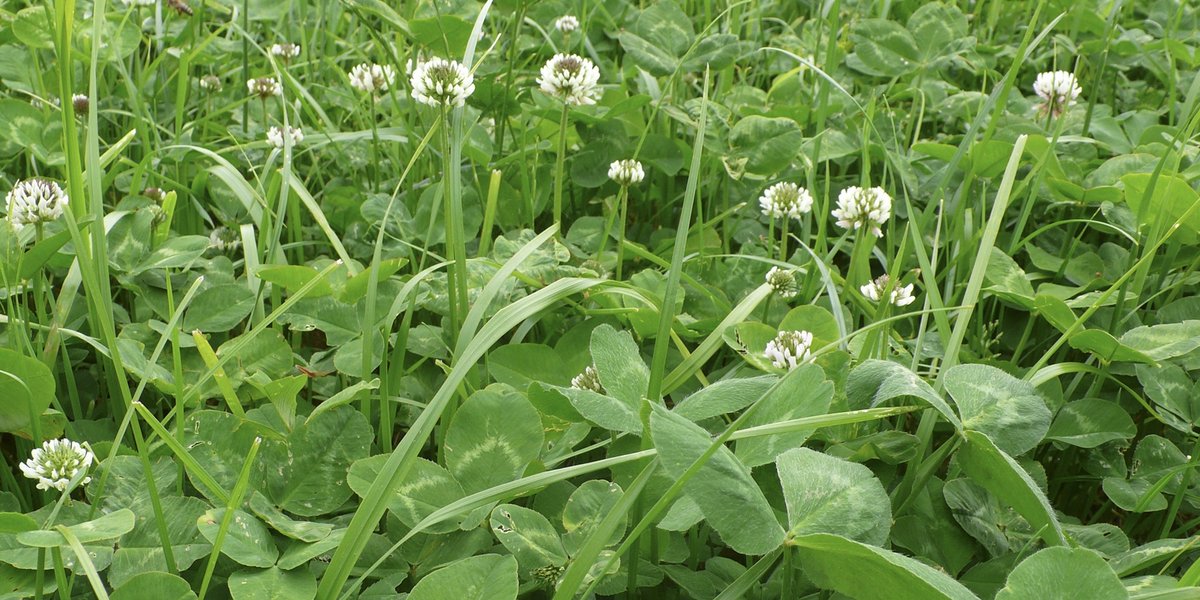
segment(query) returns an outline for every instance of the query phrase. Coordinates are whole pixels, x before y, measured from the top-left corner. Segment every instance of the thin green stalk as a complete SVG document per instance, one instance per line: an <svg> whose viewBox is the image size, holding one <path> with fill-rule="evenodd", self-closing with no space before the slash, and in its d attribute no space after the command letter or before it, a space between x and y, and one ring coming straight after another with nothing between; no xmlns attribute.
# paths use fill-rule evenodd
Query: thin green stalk
<svg viewBox="0 0 1200 600"><path fill-rule="evenodd" d="M620 198L618 222L618 242L616 252L616 281L622 280L624 258L626 246L626 230L628 219L628 206L629 200L627 193Z"/></svg>
<svg viewBox="0 0 1200 600"><path fill-rule="evenodd" d="M493 226L497 209L499 192L502 181L502 171L498 169L493 169L490 175L483 223L476 257L485 257L490 252Z"/></svg>
<svg viewBox="0 0 1200 600"><path fill-rule="evenodd" d="M596 262L599 264L602 260L604 251L607 246L608 240L614 224L617 219L617 215L623 213L625 201L628 193L628 185L621 184L615 202L611 210L605 210L607 214L595 257ZM618 257L620 257L624 239L624 226L622 225L619 233L618 250ZM617 275L617 281L621 280L620 275ZM620 258L618 258L618 270Z"/></svg>
<svg viewBox="0 0 1200 600"><path fill-rule="evenodd" d="M559 124L557 147L557 152L554 175L553 216L553 222L558 226L560 233L565 230L562 220L562 203L565 172L565 159L569 106L564 101Z"/></svg>
<svg viewBox="0 0 1200 600"><path fill-rule="evenodd" d="M675 317L675 299L679 292L683 261L687 245L687 238L699 185L700 166L707 126L708 108L709 73L706 69L702 90L700 113L691 160L688 180L673 249L671 266L663 294L663 304L661 309L657 335L652 356L650 380L646 396L650 401L656 401L660 399L665 372L669 336ZM644 424L649 416L648 405L643 410L643 418ZM645 431L648 439L648 427Z"/></svg>
<svg viewBox="0 0 1200 600"><path fill-rule="evenodd" d="M375 310L377 305L379 282L379 267L382 263L383 245L388 226L392 218L403 185L412 169L439 128L445 125L443 118L436 121L417 146L404 170L400 175L384 212L375 238L365 300L364 317L363 322L369 324L362 346L362 366L361 381L370 379L373 369L373 361L374 347L373 340L366 340L366 335L371 335L377 331ZM380 435L384 436L384 429L391 429L381 424ZM381 420L388 411L381 408Z"/></svg>
<svg viewBox="0 0 1200 600"><path fill-rule="evenodd" d="M63 558L59 547L50 548L56 585L60 600L70 600L71 595L68 581L65 570ZM39 554L43 553L44 549L39 548Z"/></svg>
<svg viewBox="0 0 1200 600"><path fill-rule="evenodd" d="M458 338L459 330L467 312L468 294L465 236L462 220L462 206L460 172L460 162L455 159L454 147L460 143L453 134L450 118L451 114L449 107L444 107L441 119L447 124L443 129L443 160L444 224L447 255L451 260L447 284L450 307L451 341L453 345Z"/></svg>
<svg viewBox="0 0 1200 600"><path fill-rule="evenodd" d="M261 437L256 437L249 449L241 471L227 502L216 536L213 542L211 553L205 567L198 597L202 600L206 597L218 559L230 526L248 488L252 469L262 441Z"/></svg>
<svg viewBox="0 0 1200 600"><path fill-rule="evenodd" d="M59 525L55 529L66 539L76 558L76 565L82 568L98 600L108 600L109 597L89 553L72 531L65 526ZM57 561L62 561L60 556ZM57 546L54 551L58 552Z"/></svg>
<svg viewBox="0 0 1200 600"><path fill-rule="evenodd" d="M163 510L160 496L146 444L145 444L140 424L136 417L136 411L130 411L131 417L131 428L146 482L145 486L148 493L156 523L156 527L168 571L176 574L179 570L175 560L173 546L168 530L168 524Z"/></svg>

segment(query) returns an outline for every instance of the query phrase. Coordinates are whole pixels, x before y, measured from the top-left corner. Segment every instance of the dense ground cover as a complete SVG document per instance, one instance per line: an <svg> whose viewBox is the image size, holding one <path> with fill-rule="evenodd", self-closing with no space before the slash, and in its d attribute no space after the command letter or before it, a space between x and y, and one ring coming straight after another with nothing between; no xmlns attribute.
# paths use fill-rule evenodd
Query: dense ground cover
<svg viewBox="0 0 1200 600"><path fill-rule="evenodd" d="M718 598L1198 598L1200 363L1200 160L1200 7L1186 1L518 0L61 0L4 3L0 11L0 153L6 197L0 243L0 597L309 599Z"/></svg>

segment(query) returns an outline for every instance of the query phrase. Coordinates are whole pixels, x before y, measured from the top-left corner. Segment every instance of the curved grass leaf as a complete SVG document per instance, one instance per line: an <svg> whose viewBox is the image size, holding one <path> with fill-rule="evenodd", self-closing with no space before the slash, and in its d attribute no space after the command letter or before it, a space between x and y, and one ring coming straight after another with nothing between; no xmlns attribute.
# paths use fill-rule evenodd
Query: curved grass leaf
<svg viewBox="0 0 1200 600"><path fill-rule="evenodd" d="M968 430L963 433L966 442L959 451L957 457L960 465L971 479L1011 506L1028 521L1047 544L1053 546L1066 546L1067 542L1060 524L1046 496L1024 469L1002 450L984 433Z"/></svg>
<svg viewBox="0 0 1200 600"><path fill-rule="evenodd" d="M836 591L858 600L978 600L978 596L943 572L907 556L831 534L813 534L795 538L792 542L797 548L805 572L818 587Z"/></svg>

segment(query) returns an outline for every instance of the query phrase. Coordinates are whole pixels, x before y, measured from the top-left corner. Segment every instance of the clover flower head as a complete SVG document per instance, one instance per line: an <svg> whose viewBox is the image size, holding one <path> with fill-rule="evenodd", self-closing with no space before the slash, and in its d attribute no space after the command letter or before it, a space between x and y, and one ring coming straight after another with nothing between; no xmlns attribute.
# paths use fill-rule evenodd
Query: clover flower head
<svg viewBox="0 0 1200 600"><path fill-rule="evenodd" d="M617 183L623 186L627 186L638 183L644 180L645 174L642 163L639 161L631 159L623 159L611 163L608 172L608 177Z"/></svg>
<svg viewBox="0 0 1200 600"><path fill-rule="evenodd" d="M432 106L462 106L475 89L473 77L464 65L456 61L439 58L434 58L428 61L419 61L411 73L412 97L420 102Z"/></svg>
<svg viewBox="0 0 1200 600"><path fill-rule="evenodd" d="M350 85L361 92L377 94L388 90L395 80L396 74L394 67L387 65L371 64L363 63L353 67L349 73Z"/></svg>
<svg viewBox="0 0 1200 600"><path fill-rule="evenodd" d="M589 390L597 393L604 394L605 390L599 379L598 373L594 366L587 366L583 372L571 379L571 387L577 389Z"/></svg>
<svg viewBox="0 0 1200 600"><path fill-rule="evenodd" d="M790 182L779 182L766 189L761 196L759 201L763 214L770 217L784 219L789 218L799 220L802 215L812 210L813 198L807 189Z"/></svg>
<svg viewBox="0 0 1200 600"><path fill-rule="evenodd" d="M777 368L791 370L807 361L812 357L811 348L813 341L813 334L808 331L780 331L773 341L768 342L764 352L767 358L771 360L772 365Z"/></svg>
<svg viewBox="0 0 1200 600"><path fill-rule="evenodd" d="M600 73L598 69L590 60L574 54L565 54L559 53L544 64L537 80L542 91L561 100L567 105L594 105L600 94L599 82Z"/></svg>
<svg viewBox="0 0 1200 600"><path fill-rule="evenodd" d="M56 489L64 493L73 480L81 476L80 485L87 484L92 479L85 474L96 459L89 447L63 438L45 441L41 448L35 448L32 452L31 458L18 466L26 477L38 481L36 488L43 490Z"/></svg>
<svg viewBox="0 0 1200 600"><path fill-rule="evenodd" d="M218 76L209 74L211 75L206 75L200 78L199 83L200 86L203 90L211 92L219 92L222 88L222 81Z"/></svg>
<svg viewBox="0 0 1200 600"><path fill-rule="evenodd" d="M218 226L209 234L209 247L221 252L232 251L238 249L241 245L241 241L236 231L226 226Z"/></svg>
<svg viewBox="0 0 1200 600"><path fill-rule="evenodd" d="M838 198L837 207L831 214L837 219L836 224L845 229L865 229L870 231L876 236L882 236L881 226L887 222L891 214L892 199L881 187L867 188L852 186L841 191Z"/></svg>
<svg viewBox="0 0 1200 600"><path fill-rule="evenodd" d="M268 131L266 135L267 139L271 146L281 149L285 147L285 138L284 129L272 126ZM302 130L297 127L287 127L288 133L286 137L290 139L293 146L303 141L304 137Z"/></svg>
<svg viewBox="0 0 1200 600"><path fill-rule="evenodd" d="M879 302L883 296L885 291L890 283L890 275L884 274L872 281L860 286L860 292L867 298L873 302ZM907 306L915 301L913 294L914 284L909 284L904 286L898 285L893 289L889 295L889 302L893 305L899 307Z"/></svg>
<svg viewBox="0 0 1200 600"><path fill-rule="evenodd" d="M299 44L289 43L276 43L271 46L270 49L271 54L284 60L290 60L299 56L301 52L301 47Z"/></svg>
<svg viewBox="0 0 1200 600"><path fill-rule="evenodd" d="M1050 111L1056 116L1062 114L1068 106L1074 105L1082 90L1074 74L1068 71L1058 70L1059 71L1043 72L1038 75L1033 86L1033 92L1043 100L1042 109Z"/></svg>
<svg viewBox="0 0 1200 600"><path fill-rule="evenodd" d="M144 6L152 6L155 4L155 0L123 0L123 2L127 7Z"/></svg>
<svg viewBox="0 0 1200 600"><path fill-rule="evenodd" d="M556 589L559 580L565 572L568 567L560 565L548 565L531 570L530 574L535 582L540 586L551 590Z"/></svg>
<svg viewBox="0 0 1200 600"><path fill-rule="evenodd" d="M86 115L89 111L90 105L90 101L88 96L84 94L76 94L72 96L72 107L75 114L80 115Z"/></svg>
<svg viewBox="0 0 1200 600"><path fill-rule="evenodd" d="M248 92L252 95L264 99L274 96L280 96L282 93L282 88L278 81L272 77L259 77L247 81Z"/></svg>
<svg viewBox="0 0 1200 600"><path fill-rule="evenodd" d="M782 269L779 267L772 267L766 275L765 280L771 287L774 293L785 299L790 299L796 296L798 292L796 279L793 271Z"/></svg>
<svg viewBox="0 0 1200 600"><path fill-rule="evenodd" d="M18 182L6 196L8 217L14 226L19 227L48 223L61 217L69 201L67 194L57 183L44 179L36 178Z"/></svg>
<svg viewBox="0 0 1200 600"><path fill-rule="evenodd" d="M33 96L30 101L31 105L40 109L48 107L59 107L61 103L59 98L56 96L44 99L37 96Z"/></svg>
<svg viewBox="0 0 1200 600"><path fill-rule="evenodd" d="M405 72L411 76L415 71L418 68L425 62L419 54L406 60L405 65Z"/></svg>
<svg viewBox="0 0 1200 600"><path fill-rule="evenodd" d="M555 20L554 27L561 33L568 34L578 29L580 24L578 18L572 15L565 15Z"/></svg>

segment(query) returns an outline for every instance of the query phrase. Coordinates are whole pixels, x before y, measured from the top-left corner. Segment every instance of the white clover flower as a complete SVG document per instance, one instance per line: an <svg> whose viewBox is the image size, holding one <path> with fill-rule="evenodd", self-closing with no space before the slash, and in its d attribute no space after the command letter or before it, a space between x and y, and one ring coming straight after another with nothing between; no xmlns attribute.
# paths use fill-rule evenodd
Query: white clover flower
<svg viewBox="0 0 1200 600"><path fill-rule="evenodd" d="M1033 86L1033 92L1045 101L1042 106L1043 110L1048 110L1057 115L1061 114L1067 107L1074 105L1082 90L1077 81L1076 77L1071 72L1059 70L1050 72L1043 72L1038 75Z"/></svg>
<svg viewBox="0 0 1200 600"><path fill-rule="evenodd" d="M483 127L489 137L494 136L495 132L496 122L495 118L491 117L484 117L479 120L479 125Z"/></svg>
<svg viewBox="0 0 1200 600"><path fill-rule="evenodd" d="M617 183L623 186L627 186L638 183L644 180L645 174L642 163L639 161L631 159L623 159L611 163L608 172L608 177Z"/></svg>
<svg viewBox="0 0 1200 600"><path fill-rule="evenodd" d="M69 201L67 194L57 183L43 179L29 179L17 183L6 197L8 217L12 224L17 227L42 224L55 220L61 217Z"/></svg>
<svg viewBox="0 0 1200 600"><path fill-rule="evenodd" d="M790 182L779 182L766 189L759 200L763 214L770 217L783 219L790 218L798 220L812 209L813 198L807 189Z"/></svg>
<svg viewBox="0 0 1200 600"><path fill-rule="evenodd" d="M796 279L793 270L785 270L778 267L772 267L766 275L765 280L772 288L775 293L784 299L790 299L796 296L798 292Z"/></svg>
<svg viewBox="0 0 1200 600"><path fill-rule="evenodd" d="M594 366L587 366L583 372L571 379L571 388L588 390L605 395L605 390L600 382L598 374Z"/></svg>
<svg viewBox="0 0 1200 600"><path fill-rule="evenodd" d="M301 47L299 44L289 43L275 43L270 48L270 53L275 56L285 60L289 60L298 57L301 52Z"/></svg>
<svg viewBox="0 0 1200 600"><path fill-rule="evenodd" d="M84 94L74 94L72 97L72 107L76 115L85 115L89 112L90 106L90 101L88 96Z"/></svg>
<svg viewBox="0 0 1200 600"><path fill-rule="evenodd" d="M224 226L219 226L210 233L209 240L209 247L215 249L219 252L232 251L238 249L241 245L241 241L236 231Z"/></svg>
<svg viewBox="0 0 1200 600"><path fill-rule="evenodd" d="M560 32L564 34L568 34L578 29L580 24L578 19L572 15L564 15L556 20L554 23L554 27Z"/></svg>
<svg viewBox="0 0 1200 600"><path fill-rule="evenodd" d="M222 90L222 84L221 80L218 76L209 74L211 75L206 75L200 78L199 83L201 88L207 91L216 92Z"/></svg>
<svg viewBox="0 0 1200 600"><path fill-rule="evenodd" d="M865 297L874 302L879 302L882 297L890 282L890 275L884 274L872 281L860 286L860 291ZM897 285L891 292L889 296L889 300L892 305L899 307L907 306L915 301L913 294L914 284L909 284L905 286Z"/></svg>
<svg viewBox="0 0 1200 600"><path fill-rule="evenodd" d="M280 96L282 93L282 88L279 82L272 77L261 77L248 80L247 85L248 92L253 95L263 99L269 98L273 96Z"/></svg>
<svg viewBox="0 0 1200 600"><path fill-rule="evenodd" d="M463 106L467 97L471 95L475 89L473 77L464 65L456 61L439 58L435 58L428 61L419 62L411 74L412 96L418 101L431 106Z"/></svg>
<svg viewBox="0 0 1200 600"><path fill-rule="evenodd" d="M127 7L142 6L153 6L157 0L123 0L123 2Z"/></svg>
<svg viewBox="0 0 1200 600"><path fill-rule="evenodd" d="M354 66L349 73L350 85L359 91L377 94L388 90L390 85L394 83L396 75L395 69L389 65L371 64L364 63Z"/></svg>
<svg viewBox="0 0 1200 600"><path fill-rule="evenodd" d="M594 105L599 96L599 70L590 60L577 55L560 53L556 55L542 67L537 81L542 91L561 100L567 105Z"/></svg>
<svg viewBox="0 0 1200 600"><path fill-rule="evenodd" d="M267 140L273 147L281 149L285 146L285 135L283 129L272 126L267 133ZM289 137L293 146L303 141L304 137L302 129L289 127L288 129Z"/></svg>
<svg viewBox="0 0 1200 600"><path fill-rule="evenodd" d="M856 186L852 186L841 191L838 198L837 207L831 214L837 219L836 225L846 229L866 229L870 231L876 236L882 236L881 226L890 218L892 201L890 196L880 187L866 189Z"/></svg>
<svg viewBox="0 0 1200 600"><path fill-rule="evenodd" d="M764 352L767 358L771 360L773 367L791 370L812 358L811 347L814 339L812 333L807 331L781 331L775 338L767 344Z"/></svg>
<svg viewBox="0 0 1200 600"><path fill-rule="evenodd" d="M39 109L45 108L50 106L55 107L60 107L60 99L56 96L45 99L35 96L33 96L30 101L31 105Z"/></svg>
<svg viewBox="0 0 1200 600"><path fill-rule="evenodd" d="M64 438L45 441L41 448L35 448L29 460L22 462L19 466L25 477L39 481L35 487L42 490L56 489L65 493L73 480L82 475L79 485L87 484L92 479L85 475L95 459L94 455L88 447Z"/></svg>

